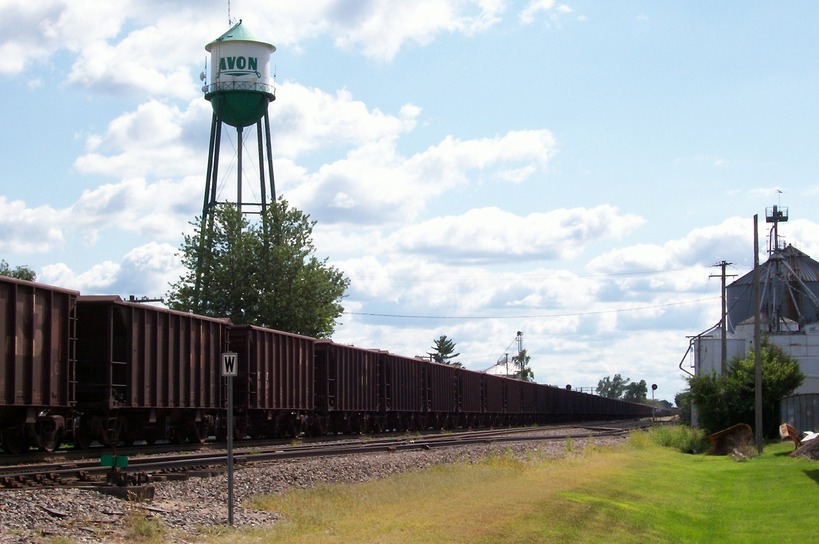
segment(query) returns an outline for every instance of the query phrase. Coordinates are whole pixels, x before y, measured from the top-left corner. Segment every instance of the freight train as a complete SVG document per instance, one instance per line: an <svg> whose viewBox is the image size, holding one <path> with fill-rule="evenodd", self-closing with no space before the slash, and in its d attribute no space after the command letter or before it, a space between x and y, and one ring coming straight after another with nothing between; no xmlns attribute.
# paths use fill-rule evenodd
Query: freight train
<svg viewBox="0 0 819 544"><path fill-rule="evenodd" d="M83 449L96 442L106 445L161 440L203 442L207 437L226 438L227 396L226 381L221 374L222 353L235 352L238 374L233 380L234 437L266 437L471 427L650 417L652 407L469 370L379 350L362 348L251 325L234 325L228 320L169 310L113 296L86 296L71 290L0 276L0 324L2 351L0 363L0 437L3 451L16 454L34 447L48 452L67 442Z"/></svg>

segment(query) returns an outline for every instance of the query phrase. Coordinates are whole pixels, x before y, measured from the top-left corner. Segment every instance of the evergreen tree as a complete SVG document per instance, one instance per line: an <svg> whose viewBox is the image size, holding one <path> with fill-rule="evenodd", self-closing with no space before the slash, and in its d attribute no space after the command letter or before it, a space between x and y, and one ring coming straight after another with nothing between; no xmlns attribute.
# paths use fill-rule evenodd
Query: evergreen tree
<svg viewBox="0 0 819 544"><path fill-rule="evenodd" d="M438 363L449 364L460 367L463 366L458 362L453 360L461 354L459 353L454 353L455 349L455 343L445 335L441 335L438 339L435 340L433 346L434 352L428 352L428 354L431 358L431 360Z"/></svg>

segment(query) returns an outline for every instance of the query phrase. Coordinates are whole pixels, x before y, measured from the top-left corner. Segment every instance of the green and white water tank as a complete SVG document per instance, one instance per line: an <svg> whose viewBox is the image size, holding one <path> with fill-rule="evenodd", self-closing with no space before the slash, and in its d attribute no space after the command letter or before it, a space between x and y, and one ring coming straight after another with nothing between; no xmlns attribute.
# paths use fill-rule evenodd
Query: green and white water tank
<svg viewBox="0 0 819 544"><path fill-rule="evenodd" d="M205 48L210 54L210 83L202 87L206 99L210 101L214 110L223 122L238 128L253 125L265 115L269 102L275 100L275 89L270 74L270 57L276 49L272 44L257 40L247 31L241 20L224 34L210 43Z"/></svg>

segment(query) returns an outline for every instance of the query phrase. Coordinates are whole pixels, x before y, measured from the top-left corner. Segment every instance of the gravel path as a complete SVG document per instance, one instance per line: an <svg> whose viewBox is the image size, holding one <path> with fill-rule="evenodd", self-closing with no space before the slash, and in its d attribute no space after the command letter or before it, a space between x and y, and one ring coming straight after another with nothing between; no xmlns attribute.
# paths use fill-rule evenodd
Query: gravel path
<svg viewBox="0 0 819 544"><path fill-rule="evenodd" d="M165 527L163 541L180 544L203 542L206 535L227 526L227 484L225 476L155 483L155 498L143 504L132 503L92 491L72 489L56 490L0 490L0 543L49 543L62 536L61 542L94 543L101 542L122 543L134 541L134 524L142 518L151 519ZM280 462L237 469L234 476L234 525L241 528L275 524L277 514L242 508L242 502L254 495L276 493L293 488L306 488L325 482L359 482L446 463L474 462L484 457L509 451L521 457L536 449L540 455L557 458L567 455L566 441L546 440L387 453L382 453ZM593 438L592 443L596 446L612 445L624 441L624 436ZM580 451L587 445L587 439L572 439L572 452Z"/></svg>

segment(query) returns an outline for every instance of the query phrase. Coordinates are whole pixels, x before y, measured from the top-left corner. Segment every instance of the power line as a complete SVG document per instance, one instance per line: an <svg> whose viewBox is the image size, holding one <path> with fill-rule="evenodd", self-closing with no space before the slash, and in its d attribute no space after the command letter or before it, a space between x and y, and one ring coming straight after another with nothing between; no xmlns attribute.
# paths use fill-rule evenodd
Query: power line
<svg viewBox="0 0 819 544"><path fill-rule="evenodd" d="M423 277L411 276L403 274L376 274L373 276L381 278L384 277L395 281L421 283L426 282L434 282L439 283L444 280L455 281L497 281L499 276L508 273L525 280L541 280L548 279L563 278L562 273L569 271L558 270L550 274L539 273L535 274L510 272L499 272L496 274L476 275L460 274L450 274L446 277L437 276L431 277ZM615 272L607 272L580 274L571 274L575 278L615 277L626 276L647 276L688 270L688 268L677 268L675 269L651 270L642 270Z"/></svg>
<svg viewBox="0 0 819 544"><path fill-rule="evenodd" d="M405 319L431 319L456 320L510 319L556 318L607 314L614 313L621 313L666 307L677 306L713 300L718 297L706 297L708 298L695 299L684 301L653 305L619 309L553 314L511 315L477 316L442 316L399 314L389 314L362 312L343 312L347 315L354 315L374 317L400 318Z"/></svg>

